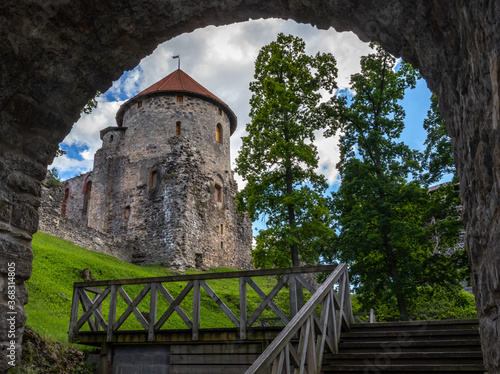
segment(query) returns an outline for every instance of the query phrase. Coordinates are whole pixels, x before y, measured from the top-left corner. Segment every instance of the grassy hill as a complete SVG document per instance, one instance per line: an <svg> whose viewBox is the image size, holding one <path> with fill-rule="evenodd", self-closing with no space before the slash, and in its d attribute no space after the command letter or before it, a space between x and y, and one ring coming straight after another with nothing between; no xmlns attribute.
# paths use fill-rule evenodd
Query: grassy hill
<svg viewBox="0 0 500 374"><path fill-rule="evenodd" d="M174 275L179 273L160 266L139 266L127 263L110 256L90 251L72 244L64 240L39 232L33 237L34 265L31 279L26 283L29 295L29 302L26 306L27 324L43 336L59 342L67 342L73 283L83 281L81 273L85 269L89 269L96 280L104 280L130 278L139 278ZM230 327L234 326L213 301L202 290L201 327ZM216 293L222 298L234 313L238 316L238 279L233 280L216 280L208 282ZM273 277L262 277L257 282L267 294L277 282ZM248 310L255 310L262 300L255 294L249 292ZM181 319L176 316L163 328L186 328ZM127 319L123 329L142 328L133 315ZM285 310L287 302L287 292L283 289L278 296L278 304ZM132 299L140 292L141 286L127 286L126 290ZM176 284L168 288L174 297L182 290L183 284ZM139 304L139 309L144 312L149 312L149 299L148 297ZM181 305L190 316L192 305L188 297ZM168 308L168 303L159 296L159 308ZM127 308L122 299L118 306L119 313ZM103 307L103 315L107 319L106 302ZM211 271L230 271L233 269L215 269ZM265 317L275 316L266 312Z"/></svg>
<svg viewBox="0 0 500 374"><path fill-rule="evenodd" d="M130 278L142 278L180 274L170 269L159 266L138 266L127 263L110 256L90 251L72 244L64 240L42 233L36 233L33 239L34 262L32 276L26 284L29 296L29 302L26 306L27 324L44 337L63 343L67 342L73 283L83 281L81 272L85 269L89 269L96 280L104 280ZM451 298L445 294L435 293L429 294L424 293L412 304L412 319L421 320L467 318L476 318L473 296L464 292ZM201 328L235 327L202 289ZM213 280L208 282L211 287L224 301L237 317L238 315L239 288L238 279L232 280ZM379 308L376 312L378 322L397 320L397 310L393 308ZM276 283L276 279L272 277L263 277L255 280L265 292L269 293ZM262 301L255 292L249 289L247 295L248 310L254 311ZM285 288L277 295L276 303L284 310L288 310L288 294ZM162 328L187 328L181 319L174 312L174 317ZM121 329L143 329L132 314ZM123 287L133 300L143 286L134 285ZM191 316L192 308L191 293L180 306ZM174 297L182 290L184 284L178 283L166 287ZM138 305L141 312L149 312L149 295ZM119 296L118 315L126 309L126 303ZM168 308L168 304L161 295L158 300L160 310ZM359 312L360 306L353 294L353 310ZM107 318L107 301L103 306L103 317ZM271 311L265 311L262 317L274 317ZM232 269L215 269L211 271L232 271ZM190 274L197 272L189 270Z"/></svg>

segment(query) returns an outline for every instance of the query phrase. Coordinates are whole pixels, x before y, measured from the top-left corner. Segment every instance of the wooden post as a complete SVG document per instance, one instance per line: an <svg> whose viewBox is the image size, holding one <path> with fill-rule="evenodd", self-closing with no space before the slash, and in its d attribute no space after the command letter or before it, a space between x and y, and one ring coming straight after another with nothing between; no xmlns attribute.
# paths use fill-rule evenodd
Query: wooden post
<svg viewBox="0 0 500 374"><path fill-rule="evenodd" d="M375 314L375 312L373 308L370 309L369 323L376 323Z"/></svg>
<svg viewBox="0 0 500 374"><path fill-rule="evenodd" d="M111 360L112 354L112 350L110 344L106 343L102 343L101 345L100 356L98 367L98 373L101 374L110 374L111 372L111 367L112 363Z"/></svg>
<svg viewBox="0 0 500 374"><path fill-rule="evenodd" d="M157 283L151 283L150 300L149 320L148 331L148 341L153 341L154 339L154 328L156 323L157 307L157 294L158 296L157 287Z"/></svg>
<svg viewBox="0 0 500 374"><path fill-rule="evenodd" d="M117 305L117 286L115 285L111 285L111 291L110 300L109 311L108 324L107 333L107 337L106 342L112 342L113 326L115 322Z"/></svg>
<svg viewBox="0 0 500 374"><path fill-rule="evenodd" d="M245 340L247 337L246 327L247 319L247 303L246 286L246 282L244 277L239 277L239 293L240 315L240 339Z"/></svg>
<svg viewBox="0 0 500 374"><path fill-rule="evenodd" d="M290 274L289 277L289 283L290 303L290 318L292 318L296 315L298 310L297 289L296 279L294 275L295 274Z"/></svg>
<svg viewBox="0 0 500 374"><path fill-rule="evenodd" d="M69 337L69 342L73 342L74 338L77 333L77 331L75 331L75 326L78 319L79 301L80 300L79 295L79 289L75 287L74 287L73 291L72 304L70 318Z"/></svg>
<svg viewBox="0 0 500 374"><path fill-rule="evenodd" d="M199 337L200 319L200 281L198 280L194 280L193 283L193 320L192 339L193 341L197 341Z"/></svg>

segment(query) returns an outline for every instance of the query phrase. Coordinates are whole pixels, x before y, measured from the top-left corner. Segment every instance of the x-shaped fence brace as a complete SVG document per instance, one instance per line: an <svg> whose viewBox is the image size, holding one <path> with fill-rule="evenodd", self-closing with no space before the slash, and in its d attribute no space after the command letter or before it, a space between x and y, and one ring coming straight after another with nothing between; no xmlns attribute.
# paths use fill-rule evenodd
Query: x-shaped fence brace
<svg viewBox="0 0 500 374"><path fill-rule="evenodd" d="M295 284L299 284L312 294L317 290L298 272L307 273L326 271L332 271L336 266L328 266L308 267L296 269L283 269L221 273L214 273L196 276L179 276L132 280L105 281L75 284L70 322L70 341L74 340L82 327L88 322L91 331L106 331L107 335L106 340L111 342L114 335L132 313L138 321L144 330L148 332L148 341L153 341L155 332L159 330L175 312L192 332L192 339L197 341L200 327L201 288L214 301L239 331L240 339L246 339L248 329L253 325L267 308L273 311L281 321L283 325L287 325L291 320L273 301L280 290L288 283L290 294L290 309L292 318L298 312L298 304ZM208 284L207 279L239 278L239 319ZM267 295L256 283L251 277L279 275L279 281ZM260 304L248 317L247 302L247 284L263 300ZM178 282L188 280L187 284L175 299L162 283ZM182 308L180 304L192 290L193 297L193 305L192 320ZM123 287L130 284L145 284L137 296L132 300ZM159 293L170 304L157 321ZM150 297L149 313L145 316L137 307L149 293ZM127 308L121 315L117 316L118 294L126 304ZM102 313L103 302L109 298L108 320L106 321ZM79 306L81 306L83 313L79 316ZM92 299L87 292L95 294Z"/></svg>

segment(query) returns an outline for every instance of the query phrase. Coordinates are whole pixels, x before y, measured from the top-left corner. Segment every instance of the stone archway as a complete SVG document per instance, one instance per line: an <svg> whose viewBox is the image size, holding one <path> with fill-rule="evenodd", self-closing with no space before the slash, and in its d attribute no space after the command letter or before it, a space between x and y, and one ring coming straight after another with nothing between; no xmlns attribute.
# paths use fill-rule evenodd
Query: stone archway
<svg viewBox="0 0 500 374"><path fill-rule="evenodd" d="M31 236L37 230L40 181L45 175L46 166L52 161L58 144L70 130L81 109L96 90L105 91L122 72L133 67L160 43L184 32L208 25L226 24L261 17L289 18L323 28L333 26L338 30L352 30L363 40L377 40L390 52L405 59L419 68L432 90L438 94L441 108L454 144L456 161L460 176L464 215L467 225L467 245L473 268L473 284L480 321L484 358L492 374L500 371L500 140L500 97L499 90L500 68L500 33L497 28L500 18L500 0L486 0L445 2L434 0L355 0L303 1L214 0L210 2L153 0L124 3L118 0L103 1L36 0L15 3L5 2L0 5L0 120L0 342L0 370L8 369L7 352L9 347L8 298L8 264L16 263L16 342L20 339L25 320L22 304L27 300L24 282L31 274Z"/></svg>

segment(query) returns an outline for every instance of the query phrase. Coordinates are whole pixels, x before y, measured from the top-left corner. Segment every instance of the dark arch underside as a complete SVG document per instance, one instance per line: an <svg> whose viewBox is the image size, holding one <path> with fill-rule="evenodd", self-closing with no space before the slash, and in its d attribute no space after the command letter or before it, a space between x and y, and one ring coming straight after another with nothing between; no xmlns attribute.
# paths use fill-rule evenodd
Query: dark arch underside
<svg viewBox="0 0 500 374"><path fill-rule="evenodd" d="M3 2L0 6L0 111L0 273L5 283L8 263L16 262L17 296L17 344L20 339L25 320L22 305L27 299L23 282L31 275L31 235L37 230L40 184L60 142L69 132L81 109L97 90L104 91L125 71L135 66L160 43L182 33L209 25L220 25L263 17L289 18L323 28L354 31L362 40L377 40L394 55L401 56L419 68L432 90L438 94L442 112L453 140L467 227L467 245L473 268L473 284L480 321L484 358L492 374L500 371L500 187L499 183L500 151L499 121L500 115L499 76L500 32L500 0L452 1L424 0L396 0L262 1L252 0L230 1L187 1L148 0L125 2L117 0L103 1L36 0L16 2ZM0 371L8 368L5 354L8 347L6 324L0 324ZM7 300L0 297L0 316L6 316Z"/></svg>

